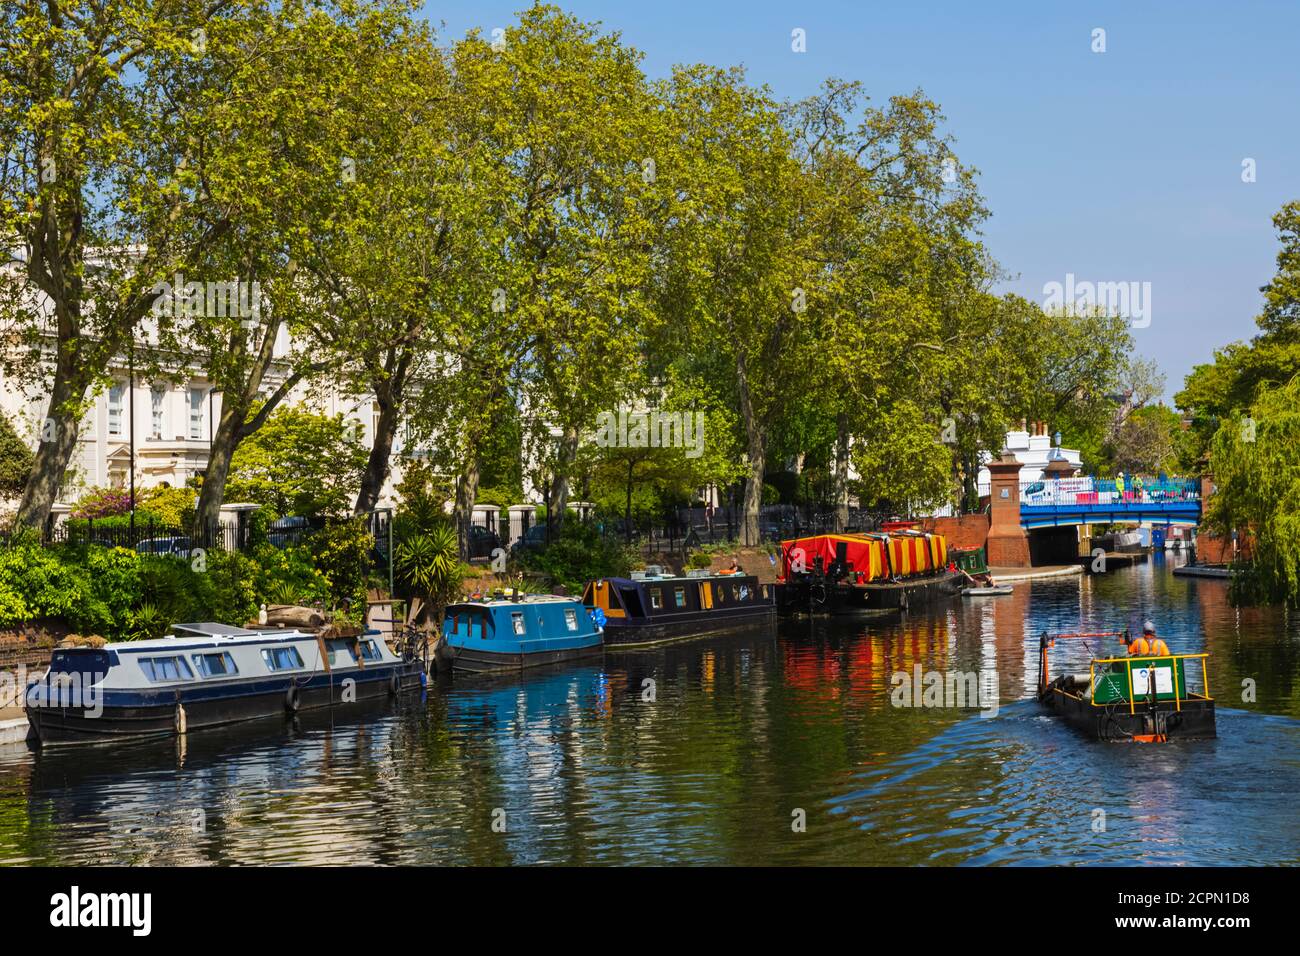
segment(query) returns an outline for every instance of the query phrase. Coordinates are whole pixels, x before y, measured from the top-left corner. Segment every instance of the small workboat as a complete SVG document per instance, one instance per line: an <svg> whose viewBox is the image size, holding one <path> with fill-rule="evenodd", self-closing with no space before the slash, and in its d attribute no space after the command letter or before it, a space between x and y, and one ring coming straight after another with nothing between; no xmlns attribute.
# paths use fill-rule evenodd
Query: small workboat
<svg viewBox="0 0 1300 956"><path fill-rule="evenodd" d="M1012 594L1014 588L1010 585L992 585L990 586L973 586L962 589L961 593L963 597L970 598L980 598Z"/></svg>
<svg viewBox="0 0 1300 956"><path fill-rule="evenodd" d="M463 674L499 672L568 661L601 653L604 633L601 621L577 599L550 595L516 595L501 596L455 603L446 608L443 626L443 642L438 653L439 666Z"/></svg>
<svg viewBox="0 0 1300 956"><path fill-rule="evenodd" d="M605 617L605 644L630 647L711 636L774 622L776 611L772 585L760 583L755 575L692 569L683 575L665 573L657 565L635 573L631 578L606 578L587 584L582 602Z"/></svg>
<svg viewBox="0 0 1300 956"><path fill-rule="evenodd" d="M1122 742L1162 742L1181 739L1203 739L1216 737L1215 704L1209 693L1205 653L1156 656L1090 657L1088 672L1064 672L1050 679L1048 652L1059 640L1070 639L1084 641L1126 637L1119 632L1092 632L1040 636L1038 699L1043 705L1081 731L1099 740ZM1188 686L1199 678L1199 689Z"/></svg>
<svg viewBox="0 0 1300 956"><path fill-rule="evenodd" d="M314 633L294 628L245 628L211 622L172 625L175 635L159 639L56 649L47 673L26 688L25 707L32 733L42 746L107 741L148 736L174 735L239 721L294 713L301 709L344 705L391 695L421 684L425 665L417 652L396 656L376 630L330 628Z"/></svg>

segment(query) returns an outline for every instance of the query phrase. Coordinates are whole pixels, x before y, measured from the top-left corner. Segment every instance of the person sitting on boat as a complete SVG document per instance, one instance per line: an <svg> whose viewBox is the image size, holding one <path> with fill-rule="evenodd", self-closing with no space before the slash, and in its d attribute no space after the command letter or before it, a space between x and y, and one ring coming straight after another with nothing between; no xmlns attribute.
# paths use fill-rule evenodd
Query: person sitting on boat
<svg viewBox="0 0 1300 956"><path fill-rule="evenodd" d="M1143 638L1148 646L1148 655L1153 656L1169 656L1171 652L1167 644L1156 635L1155 626L1151 620L1146 620L1143 626Z"/></svg>

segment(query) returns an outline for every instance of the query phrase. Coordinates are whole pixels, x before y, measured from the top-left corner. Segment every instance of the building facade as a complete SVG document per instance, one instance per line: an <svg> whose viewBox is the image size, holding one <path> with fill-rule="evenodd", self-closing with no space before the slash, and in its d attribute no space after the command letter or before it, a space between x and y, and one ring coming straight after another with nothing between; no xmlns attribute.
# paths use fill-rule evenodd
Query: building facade
<svg viewBox="0 0 1300 956"><path fill-rule="evenodd" d="M176 366L165 375L151 379L137 371L133 377L129 361L116 361L109 370L110 383L94 395L79 432L77 446L55 511L64 512L90 487L129 487L134 450L135 484L137 491L161 486L180 487L206 471L215 430L222 411L222 395L204 371ZM0 410L33 450L37 447L50 400L44 390L21 384L0 374ZM316 412L331 416L340 414L357 425L362 441L370 448L375 436L377 413L371 396L347 396L334 391L320 396L299 386L285 400L288 404L304 404ZM401 480L403 438L400 431L394 442L391 473L381 495L380 507L393 505L393 486ZM269 395L283 382L287 371L280 366L269 373L263 392ZM288 337L276 349L277 356L287 353Z"/></svg>

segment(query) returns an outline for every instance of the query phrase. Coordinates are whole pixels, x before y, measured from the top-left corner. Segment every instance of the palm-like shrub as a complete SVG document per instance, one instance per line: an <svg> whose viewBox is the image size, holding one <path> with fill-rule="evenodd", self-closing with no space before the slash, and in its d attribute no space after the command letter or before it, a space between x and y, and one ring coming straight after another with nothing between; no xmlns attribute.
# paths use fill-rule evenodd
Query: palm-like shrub
<svg viewBox="0 0 1300 956"><path fill-rule="evenodd" d="M464 578L465 570L459 559L457 535L449 523L443 521L407 535L398 542L394 557L395 576L416 596L422 598L433 612L440 614L442 608L457 599Z"/></svg>

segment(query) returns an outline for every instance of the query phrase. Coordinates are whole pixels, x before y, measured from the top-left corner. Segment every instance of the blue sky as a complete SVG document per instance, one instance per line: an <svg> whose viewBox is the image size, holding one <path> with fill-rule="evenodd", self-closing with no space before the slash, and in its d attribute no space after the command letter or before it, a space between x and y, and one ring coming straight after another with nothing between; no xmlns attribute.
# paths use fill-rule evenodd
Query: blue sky
<svg viewBox="0 0 1300 956"><path fill-rule="evenodd" d="M1294 47L1300 32L1300 2L875 2L836 0L721 2L571 0L557 5L585 19L600 21L644 54L647 74L662 76L676 63L740 64L782 98L810 95L827 75L860 80L874 102L920 87L942 106L962 164L975 166L992 215L983 232L991 250L1011 277L1002 287L1042 302L1049 281L1151 282L1151 324L1133 331L1139 353L1159 363L1171 397L1194 364L1209 360L1216 347L1254 334L1261 287L1273 274L1277 244L1270 217L1288 200L1300 198L1300 66ZM476 28L508 26L525 0L426 3L425 14L448 41ZM791 30L806 30L807 53L791 52ZM1256 182L1242 182L1242 162L1255 160ZM1095 28L1105 29L1105 53L1092 52Z"/></svg>

